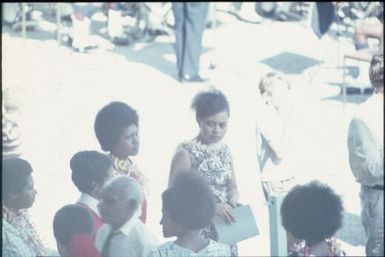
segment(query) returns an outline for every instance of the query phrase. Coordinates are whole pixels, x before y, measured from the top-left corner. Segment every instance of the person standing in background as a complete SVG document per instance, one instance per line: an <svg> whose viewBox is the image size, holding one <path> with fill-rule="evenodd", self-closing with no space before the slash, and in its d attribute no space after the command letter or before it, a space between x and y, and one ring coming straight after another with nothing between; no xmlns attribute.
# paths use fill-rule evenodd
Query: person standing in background
<svg viewBox="0 0 385 257"><path fill-rule="evenodd" d="M384 63L383 54L376 54L372 58L369 70L369 77L375 93L364 103L360 107L359 111L351 121L349 127L347 144L348 148L350 168L357 181L361 184L361 190L360 194L361 202L361 217L367 238L366 251L366 256L383 256L380 252L383 247L384 217L384 185L383 181L384 177L384 147L383 143L384 135L384 123L383 116L384 100L383 96L384 84Z"/></svg>
<svg viewBox="0 0 385 257"><path fill-rule="evenodd" d="M258 162L262 175L263 188L266 199L268 201L269 192L274 188L269 187L273 184L278 186L276 188L289 186L293 181L296 169L288 155L293 145L293 113L292 106L291 85L285 76L277 72L269 72L261 78L259 85L259 91L264 102L260 107L260 114L258 118L257 129L257 156Z"/></svg>
<svg viewBox="0 0 385 257"><path fill-rule="evenodd" d="M203 82L206 80L199 76L199 62L202 49L202 38L208 12L209 4L208 2L172 2L172 8L175 20L176 55L177 60L178 80L181 82Z"/></svg>

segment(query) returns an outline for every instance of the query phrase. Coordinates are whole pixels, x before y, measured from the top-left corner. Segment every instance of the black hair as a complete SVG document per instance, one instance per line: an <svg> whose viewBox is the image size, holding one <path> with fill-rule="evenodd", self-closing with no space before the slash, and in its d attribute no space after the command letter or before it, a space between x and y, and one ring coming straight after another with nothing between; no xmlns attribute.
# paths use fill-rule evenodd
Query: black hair
<svg viewBox="0 0 385 257"><path fill-rule="evenodd" d="M71 237L76 234L85 233L92 235L94 232L94 223L92 215L88 209L80 205L76 204L71 204L63 206L60 210L59 209L56 213L53 220L53 228L54 236L58 242L59 242L63 245L68 247Z"/></svg>
<svg viewBox="0 0 385 257"><path fill-rule="evenodd" d="M132 125L138 126L138 120L139 118L137 112L132 108L126 104L122 102L112 102L105 106L97 113L94 125L95 134L101 146L104 151L110 151L113 147L118 141L124 129Z"/></svg>
<svg viewBox="0 0 385 257"><path fill-rule="evenodd" d="M210 90L212 91L198 93L194 98L192 102L191 108L196 111L196 120L198 121L202 119L216 114L220 112L225 111L230 115L229 104L225 96L221 91L217 90Z"/></svg>
<svg viewBox="0 0 385 257"><path fill-rule="evenodd" d="M171 220L176 223L191 229L200 229L206 227L211 223L215 210L215 199L211 189L206 181L201 177L192 171L186 174L179 175L169 189L163 192L162 196L163 206L163 210L167 211L170 215Z"/></svg>
<svg viewBox="0 0 385 257"><path fill-rule="evenodd" d="M328 186L317 181L313 181L307 184L295 186L284 198L281 207L281 214L283 227L295 237L300 240L305 240L308 242L320 242L325 239L332 237L341 226L343 217L343 207L341 198Z"/></svg>
<svg viewBox="0 0 385 257"><path fill-rule="evenodd" d="M93 183L96 182L100 184L108 177L109 171L112 167L112 162L111 158L104 154L100 153L96 151L80 151L73 156L70 161L70 166L72 170L72 180L76 187L82 192L87 193L93 189Z"/></svg>
<svg viewBox="0 0 385 257"><path fill-rule="evenodd" d="M379 88L384 87L384 62L383 55L382 53L380 54L376 54L372 57L369 70L369 76L371 83L374 88Z"/></svg>
<svg viewBox="0 0 385 257"><path fill-rule="evenodd" d="M12 193L21 193L27 185L27 180L33 171L31 166L29 162L23 159L14 157L13 158L3 159L2 162L2 197L3 201L8 200Z"/></svg>

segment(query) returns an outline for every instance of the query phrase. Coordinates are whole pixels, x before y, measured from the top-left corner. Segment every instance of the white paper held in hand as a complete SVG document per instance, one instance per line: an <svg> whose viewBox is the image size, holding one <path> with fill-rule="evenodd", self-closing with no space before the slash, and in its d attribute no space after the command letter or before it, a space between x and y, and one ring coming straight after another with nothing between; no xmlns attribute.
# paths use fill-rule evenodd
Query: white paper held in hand
<svg viewBox="0 0 385 257"><path fill-rule="evenodd" d="M253 214L249 205L243 205L232 209L233 215L237 221L235 223L227 224L222 218L217 215L214 216L213 222L217 231L219 239L218 240L219 242L231 245L243 240L250 238L259 234L258 228Z"/></svg>

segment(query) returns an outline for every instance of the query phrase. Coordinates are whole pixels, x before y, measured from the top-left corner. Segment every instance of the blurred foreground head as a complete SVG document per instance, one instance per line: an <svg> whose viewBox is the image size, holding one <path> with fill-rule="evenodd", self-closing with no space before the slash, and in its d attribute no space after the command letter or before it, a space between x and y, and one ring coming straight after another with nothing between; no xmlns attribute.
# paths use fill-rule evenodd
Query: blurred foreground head
<svg viewBox="0 0 385 257"><path fill-rule="evenodd" d="M96 257L100 256L92 240L92 236L94 232L94 223L90 212L85 207L75 204L70 204L63 207L55 214L53 222L53 230L60 256L65 256L78 257L83 256Z"/></svg>
<svg viewBox="0 0 385 257"><path fill-rule="evenodd" d="M206 181L193 170L189 171L191 172L179 175L171 186L162 195L162 201L163 205L162 210L163 215L161 221L164 236L167 237L183 235L189 231L201 229L209 225L214 215L215 209L215 199L211 189Z"/></svg>
<svg viewBox="0 0 385 257"><path fill-rule="evenodd" d="M317 181L313 181L307 184L295 186L285 197L281 206L281 212L283 227L296 238L300 240L305 240L307 244L316 243L332 237L340 227L342 223L343 211L342 200L330 187Z"/></svg>

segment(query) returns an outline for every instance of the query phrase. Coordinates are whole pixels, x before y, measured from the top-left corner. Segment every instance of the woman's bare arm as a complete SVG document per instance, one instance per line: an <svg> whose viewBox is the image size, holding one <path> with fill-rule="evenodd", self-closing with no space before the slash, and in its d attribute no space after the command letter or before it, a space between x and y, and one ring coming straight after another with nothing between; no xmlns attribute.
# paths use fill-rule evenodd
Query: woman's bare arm
<svg viewBox="0 0 385 257"><path fill-rule="evenodd" d="M192 164L189 155L187 151L183 149L179 149L174 156L172 161L171 164L170 172L168 185L170 188L170 186L178 175L188 172L192 167Z"/></svg>

